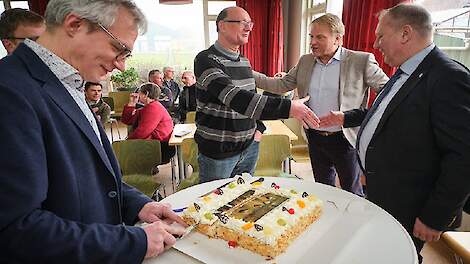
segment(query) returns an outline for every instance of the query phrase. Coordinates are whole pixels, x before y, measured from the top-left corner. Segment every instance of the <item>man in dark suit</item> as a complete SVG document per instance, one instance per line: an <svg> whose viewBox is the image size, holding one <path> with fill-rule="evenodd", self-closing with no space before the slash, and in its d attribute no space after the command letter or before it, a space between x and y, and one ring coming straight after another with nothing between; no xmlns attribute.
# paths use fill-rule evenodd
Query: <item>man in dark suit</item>
<svg viewBox="0 0 470 264"><path fill-rule="evenodd" d="M345 112L333 112L329 116L321 118L321 126L344 123L345 128L362 124L358 136L357 149L367 182L367 195L369 199L389 212L404 226L411 236L419 253L426 241L437 241L443 231L458 225L462 209L470 191L470 75L468 69L449 58L432 43L432 26L430 14L422 7L415 5L398 5L381 13L376 31L376 40L373 46L382 52L386 63L391 66L399 67L396 73L385 86L368 112L358 109Z"/></svg>
<svg viewBox="0 0 470 264"><path fill-rule="evenodd" d="M83 90L84 80L98 82L114 69L123 70L139 31L146 28L145 17L131 0L112 1L96 0L80 1L50 0L46 12L47 30L36 42L27 39L10 55L0 61L0 122L3 127L0 131L0 250L0 263L141 263L145 257L155 256L175 243L174 234L182 234L184 229L170 225L176 221L183 224L180 218L166 205L155 202L138 191L122 182L119 167L103 129L87 104ZM143 227L133 226L138 220L151 223Z"/></svg>

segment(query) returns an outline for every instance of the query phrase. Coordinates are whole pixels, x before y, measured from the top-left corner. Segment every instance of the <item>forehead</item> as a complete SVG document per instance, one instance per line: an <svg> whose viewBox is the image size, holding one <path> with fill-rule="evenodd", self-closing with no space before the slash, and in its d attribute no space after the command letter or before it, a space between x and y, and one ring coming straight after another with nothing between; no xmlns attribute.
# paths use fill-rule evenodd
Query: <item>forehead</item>
<svg viewBox="0 0 470 264"><path fill-rule="evenodd" d="M322 23L313 23L310 28L310 34L313 35L323 35L332 34L331 30L329 26Z"/></svg>
<svg viewBox="0 0 470 264"><path fill-rule="evenodd" d="M101 86L97 85L93 85L89 86L89 89L97 90L101 90L102 89Z"/></svg>
<svg viewBox="0 0 470 264"><path fill-rule="evenodd" d="M231 20L240 20L251 21L251 19L249 15L244 9L237 7L236 7L228 10L226 19Z"/></svg>

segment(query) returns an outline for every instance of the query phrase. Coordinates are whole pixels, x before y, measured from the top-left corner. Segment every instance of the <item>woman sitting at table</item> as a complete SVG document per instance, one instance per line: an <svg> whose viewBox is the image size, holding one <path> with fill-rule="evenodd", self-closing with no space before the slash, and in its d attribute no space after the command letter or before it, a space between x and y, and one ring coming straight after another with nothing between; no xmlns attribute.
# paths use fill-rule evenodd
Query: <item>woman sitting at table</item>
<svg viewBox="0 0 470 264"><path fill-rule="evenodd" d="M138 93L132 93L128 104L124 107L121 120L124 124L131 125L133 129L128 135L128 139L152 139L159 140L161 144L162 163L164 164L169 162L171 158L175 153L175 147L167 145L173 130L173 123L172 119L167 111L157 99L160 94L160 88L156 85L152 83L146 83L140 86ZM137 102L143 103L144 107L139 109L136 109Z"/></svg>

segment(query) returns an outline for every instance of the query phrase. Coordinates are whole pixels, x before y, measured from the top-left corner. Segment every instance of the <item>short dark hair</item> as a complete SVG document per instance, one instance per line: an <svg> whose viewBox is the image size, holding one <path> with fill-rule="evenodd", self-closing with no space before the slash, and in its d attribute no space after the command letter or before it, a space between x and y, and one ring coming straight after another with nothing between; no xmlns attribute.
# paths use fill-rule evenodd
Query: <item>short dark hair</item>
<svg viewBox="0 0 470 264"><path fill-rule="evenodd" d="M218 15L216 19L216 28L217 32L219 32L219 28L218 24L219 22L224 20L228 15L228 10L234 7L226 7L228 8L224 8Z"/></svg>
<svg viewBox="0 0 470 264"><path fill-rule="evenodd" d="M148 77L149 78L156 73L160 73L160 70L156 69L154 69L150 71L149 70Z"/></svg>
<svg viewBox="0 0 470 264"><path fill-rule="evenodd" d="M155 100L159 97L161 92L159 87L156 84L152 83L145 83L140 86L139 91L140 92L145 94L150 98Z"/></svg>
<svg viewBox="0 0 470 264"><path fill-rule="evenodd" d="M401 27L405 25L409 25L421 35L421 36L426 37L432 36L433 32L432 19L430 13L423 7L418 5L412 4L399 4L391 8L383 10L379 13L379 18L382 19L386 15L390 17L389 23L395 27Z"/></svg>
<svg viewBox="0 0 470 264"><path fill-rule="evenodd" d="M44 18L35 12L20 8L11 8L13 9L8 9L3 12L0 16L0 39L6 39L14 37L14 33L18 26L23 25L33 25L41 23L44 23Z"/></svg>
<svg viewBox="0 0 470 264"><path fill-rule="evenodd" d="M101 83L90 82L86 82L85 85L85 90L87 90L92 86L100 86L102 89L103 87Z"/></svg>

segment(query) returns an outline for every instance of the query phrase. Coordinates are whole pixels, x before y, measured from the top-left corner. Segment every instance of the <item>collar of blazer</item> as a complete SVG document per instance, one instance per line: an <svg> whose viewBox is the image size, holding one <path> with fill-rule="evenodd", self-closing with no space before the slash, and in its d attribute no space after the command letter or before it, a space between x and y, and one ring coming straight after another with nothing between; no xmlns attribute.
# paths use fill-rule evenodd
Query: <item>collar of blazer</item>
<svg viewBox="0 0 470 264"><path fill-rule="evenodd" d="M110 162L109 155L105 150L105 147L109 147L108 139L102 135L106 135L101 126L99 126L103 147L100 143L88 121L81 110L62 84L52 72L32 50L22 43L18 47L12 55L13 56L18 56L30 73L32 77L41 82L39 85L56 104L77 126L85 135L93 146L112 175L116 175Z"/></svg>
<svg viewBox="0 0 470 264"><path fill-rule="evenodd" d="M436 46L424 59L418 66L414 72L410 76L407 80L395 95L385 110L384 114L380 120L376 130L374 136L379 134L384 125L387 121L391 115L398 106L409 94L419 83L425 77L428 72L433 66L435 62L434 61L440 56L441 51Z"/></svg>

